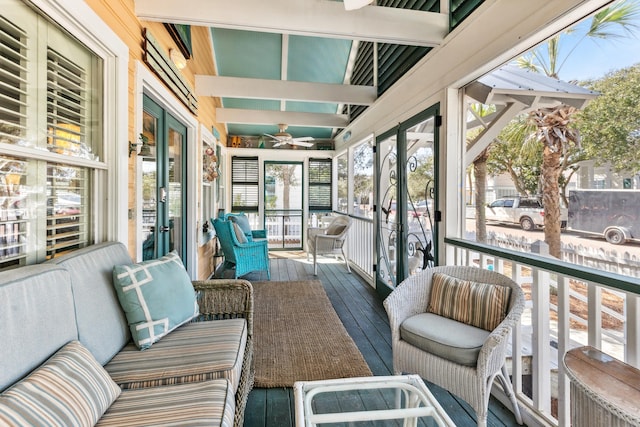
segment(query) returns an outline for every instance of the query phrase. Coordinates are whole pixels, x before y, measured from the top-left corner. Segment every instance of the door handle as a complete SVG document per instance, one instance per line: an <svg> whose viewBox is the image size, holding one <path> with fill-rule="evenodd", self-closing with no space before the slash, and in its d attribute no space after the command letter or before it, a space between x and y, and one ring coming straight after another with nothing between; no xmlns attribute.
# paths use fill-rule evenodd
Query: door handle
<svg viewBox="0 0 640 427"><path fill-rule="evenodd" d="M168 226L162 226L159 228L159 232L161 232L161 233L170 231L170 227Z"/></svg>

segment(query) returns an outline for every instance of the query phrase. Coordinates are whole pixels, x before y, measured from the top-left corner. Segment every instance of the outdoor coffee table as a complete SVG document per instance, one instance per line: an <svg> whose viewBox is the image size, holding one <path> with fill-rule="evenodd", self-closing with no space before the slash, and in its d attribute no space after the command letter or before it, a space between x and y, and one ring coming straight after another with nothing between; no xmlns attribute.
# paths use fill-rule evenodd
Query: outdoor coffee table
<svg viewBox="0 0 640 427"><path fill-rule="evenodd" d="M309 427L329 423L374 421L381 420L402 420L405 427L416 426L419 418L423 417L432 419L439 426L448 426L455 427L455 425L437 401L418 375L404 375L400 376L379 376L313 381L298 381L294 385L296 427ZM339 411L340 403L350 398L362 396L367 392L389 390L393 391L395 404L390 410L387 404L353 411ZM321 401L325 394L333 399L333 404ZM374 405L374 400L368 399L369 405Z"/></svg>

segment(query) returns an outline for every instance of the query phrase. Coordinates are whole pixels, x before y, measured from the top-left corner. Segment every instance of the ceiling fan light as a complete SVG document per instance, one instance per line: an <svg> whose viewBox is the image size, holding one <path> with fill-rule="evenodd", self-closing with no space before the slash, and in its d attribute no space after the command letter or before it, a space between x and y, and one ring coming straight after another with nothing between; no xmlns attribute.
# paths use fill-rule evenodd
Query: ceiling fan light
<svg viewBox="0 0 640 427"><path fill-rule="evenodd" d="M373 2L373 0L343 0L344 6L347 11L359 9Z"/></svg>

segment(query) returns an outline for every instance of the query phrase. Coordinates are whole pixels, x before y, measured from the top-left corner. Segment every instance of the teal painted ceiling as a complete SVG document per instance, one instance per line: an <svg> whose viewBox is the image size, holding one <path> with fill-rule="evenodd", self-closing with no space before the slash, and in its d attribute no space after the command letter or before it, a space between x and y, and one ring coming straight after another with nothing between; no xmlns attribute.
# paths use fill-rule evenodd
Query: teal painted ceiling
<svg viewBox="0 0 640 427"><path fill-rule="evenodd" d="M223 76L279 80L284 79L293 81L343 84L352 44L352 40L345 40L265 33L257 32L212 28L211 31L218 74ZM287 101L281 106L281 101L253 99L222 98L223 108L337 114L339 108L338 104L311 102ZM265 133L272 134L278 132L278 124L266 125L251 125L230 123L227 128L230 135L257 136ZM330 128L290 126L286 131L294 137L310 136L319 139L330 139L334 130ZM283 61L283 37L288 37L286 55ZM282 62L287 64L286 74L282 72Z"/></svg>
<svg viewBox="0 0 640 427"><path fill-rule="evenodd" d="M365 41L356 44L351 40L335 38L325 38L295 35L284 35L277 32L259 32L233 29L211 28L212 41L218 76L320 83L345 84L367 86L374 86L374 65L377 61L378 85L376 89L378 97L391 87L424 56L432 49L427 47L407 46L390 43ZM261 111L280 111L296 113L324 113L330 115L347 114L350 122L355 120L367 109L367 105L341 105L330 103L231 98L223 97L222 102L223 109L237 109ZM449 0L449 31L454 28L482 4L484 0ZM409 9L430 12L440 12L440 0L377 0L375 4L383 7ZM241 124L228 121L227 128L230 135L258 137L263 134L274 134L278 132L278 124ZM341 129L323 127L289 126L287 130L293 137L312 137L318 139L330 139ZM264 121L263 117L253 123ZM287 69L282 69L284 63Z"/></svg>

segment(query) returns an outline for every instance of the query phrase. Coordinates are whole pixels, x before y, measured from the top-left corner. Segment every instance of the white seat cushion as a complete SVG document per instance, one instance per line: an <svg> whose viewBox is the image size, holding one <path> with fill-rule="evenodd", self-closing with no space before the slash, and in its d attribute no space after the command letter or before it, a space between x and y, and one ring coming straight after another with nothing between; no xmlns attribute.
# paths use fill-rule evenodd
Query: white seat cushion
<svg viewBox="0 0 640 427"><path fill-rule="evenodd" d="M401 339L429 353L462 365L476 367L479 352L490 333L486 330L431 313L421 313L405 320L400 327Z"/></svg>

